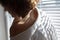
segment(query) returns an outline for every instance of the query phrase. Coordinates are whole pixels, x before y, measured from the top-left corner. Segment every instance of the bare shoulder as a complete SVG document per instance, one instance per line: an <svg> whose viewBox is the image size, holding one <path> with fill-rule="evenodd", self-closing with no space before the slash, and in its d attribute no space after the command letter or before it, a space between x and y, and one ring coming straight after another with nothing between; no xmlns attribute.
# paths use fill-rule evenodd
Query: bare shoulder
<svg viewBox="0 0 60 40"><path fill-rule="evenodd" d="M30 19L27 23L23 24L18 24L18 22L15 22L15 19L10 29L10 36L14 36L22 32L23 32L33 25L36 20L38 15L37 14L36 10L34 10L33 14L34 12L34 16L31 12L31 16ZM33 18L32 19L32 17L33 17Z"/></svg>

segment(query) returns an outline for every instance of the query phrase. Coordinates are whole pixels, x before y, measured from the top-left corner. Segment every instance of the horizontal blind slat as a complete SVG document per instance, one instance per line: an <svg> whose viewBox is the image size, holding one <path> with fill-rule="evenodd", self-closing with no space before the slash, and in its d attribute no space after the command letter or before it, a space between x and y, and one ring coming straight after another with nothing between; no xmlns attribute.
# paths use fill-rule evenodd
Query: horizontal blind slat
<svg viewBox="0 0 60 40"><path fill-rule="evenodd" d="M58 40L60 40L60 0L42 0L42 3L40 4L38 4L38 8L40 8L44 10L50 18L53 25L56 31L58 38Z"/></svg>

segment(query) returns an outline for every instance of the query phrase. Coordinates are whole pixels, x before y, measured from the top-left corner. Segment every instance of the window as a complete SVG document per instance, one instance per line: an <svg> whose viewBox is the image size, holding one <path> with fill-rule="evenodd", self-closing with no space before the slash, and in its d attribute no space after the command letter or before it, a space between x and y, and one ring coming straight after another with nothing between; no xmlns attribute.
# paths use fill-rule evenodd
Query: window
<svg viewBox="0 0 60 40"><path fill-rule="evenodd" d="M58 37L58 40L60 40L60 0L42 0L41 4L40 3L38 4L38 8L40 8L44 10L50 18L52 21L54 27L55 27L55 30L56 30L57 36ZM41 6L40 6L41 5Z"/></svg>

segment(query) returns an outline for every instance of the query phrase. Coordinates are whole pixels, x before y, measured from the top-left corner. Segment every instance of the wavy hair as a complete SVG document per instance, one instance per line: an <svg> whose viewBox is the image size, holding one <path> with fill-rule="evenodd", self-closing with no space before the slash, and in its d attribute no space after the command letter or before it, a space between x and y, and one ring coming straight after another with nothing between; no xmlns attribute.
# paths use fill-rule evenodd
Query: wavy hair
<svg viewBox="0 0 60 40"><path fill-rule="evenodd" d="M0 5L1 3L3 7L5 7L9 8L10 11L14 12L19 16L25 17L23 16L27 15L28 12L32 9L33 9L34 5L35 5L34 0L0 0Z"/></svg>

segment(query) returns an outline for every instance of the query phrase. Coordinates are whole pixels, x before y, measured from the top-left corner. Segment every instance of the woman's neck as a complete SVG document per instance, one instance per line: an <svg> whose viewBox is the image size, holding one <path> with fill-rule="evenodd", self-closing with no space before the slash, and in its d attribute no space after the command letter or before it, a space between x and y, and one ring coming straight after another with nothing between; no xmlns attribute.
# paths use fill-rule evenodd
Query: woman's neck
<svg viewBox="0 0 60 40"><path fill-rule="evenodd" d="M32 11L31 9L29 12L24 18L20 16L21 17L16 16L15 20L19 23L17 24L24 24L28 19L29 21L30 15L30 14Z"/></svg>
<svg viewBox="0 0 60 40"><path fill-rule="evenodd" d="M11 37L16 36L18 34L23 32L33 25L37 19L38 16L38 13L36 9L32 10L32 12L30 14L29 20L25 22L27 22L21 25L21 24L18 24L18 22L16 22L17 19L16 20L14 20L13 25L11 26L11 30L10 33L12 34L10 35ZM12 31L14 29L14 32ZM15 32L15 33L14 33Z"/></svg>
<svg viewBox="0 0 60 40"><path fill-rule="evenodd" d="M19 16L19 20L18 24L24 24L30 17L30 13L28 13L24 18L20 17Z"/></svg>

